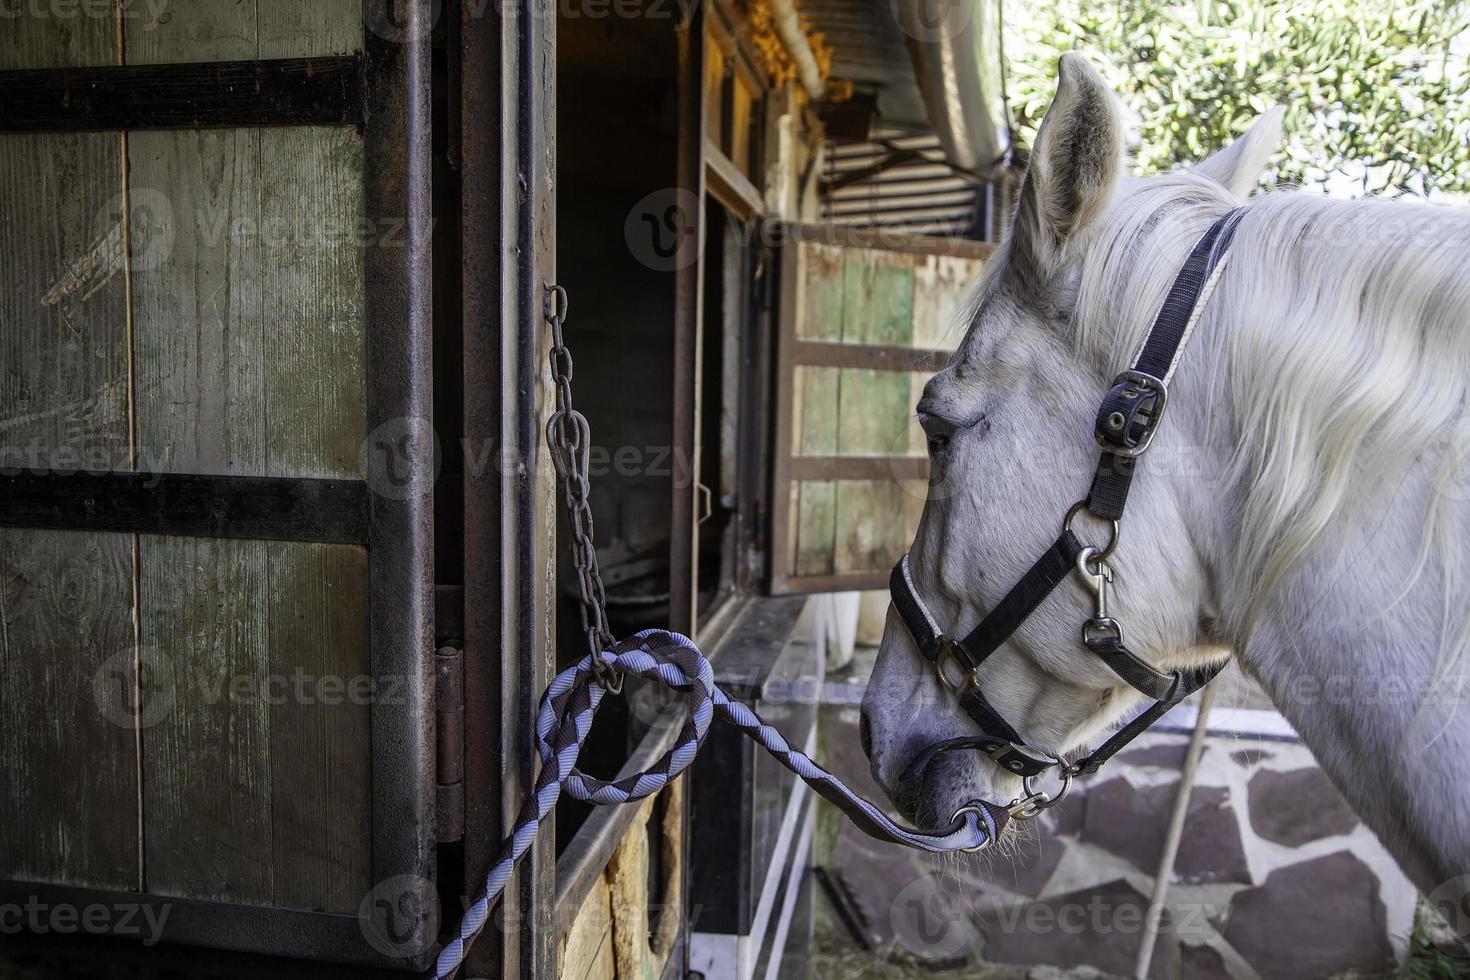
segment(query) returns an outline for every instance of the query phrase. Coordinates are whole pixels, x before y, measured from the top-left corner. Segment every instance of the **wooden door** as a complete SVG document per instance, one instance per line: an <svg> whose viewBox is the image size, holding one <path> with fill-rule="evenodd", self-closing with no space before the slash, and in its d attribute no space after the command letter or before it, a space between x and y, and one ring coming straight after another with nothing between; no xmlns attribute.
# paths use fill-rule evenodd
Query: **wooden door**
<svg viewBox="0 0 1470 980"><path fill-rule="evenodd" d="M83 5L64 18L37 6L8 21L0 48L0 618L0 895L74 905L110 902L124 893L163 914L157 940L359 963L423 965L433 940L432 464L428 369L427 212L428 3L381 0L199 0L158 10L137 4Z"/></svg>
<svg viewBox="0 0 1470 980"><path fill-rule="evenodd" d="M893 564L906 552L924 503L928 470L924 436L914 420L914 407L929 376L944 365L963 332L950 326L950 317L992 252L992 246L961 239L939 239L893 232L789 224L782 249L780 326L777 353L777 417L772 515L771 589L775 593L884 588Z"/></svg>

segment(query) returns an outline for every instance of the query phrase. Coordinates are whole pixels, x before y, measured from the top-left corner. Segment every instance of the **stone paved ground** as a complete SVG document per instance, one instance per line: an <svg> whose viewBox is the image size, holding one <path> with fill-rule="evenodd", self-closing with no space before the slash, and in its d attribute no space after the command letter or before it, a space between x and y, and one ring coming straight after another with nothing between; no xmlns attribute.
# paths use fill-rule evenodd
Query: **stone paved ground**
<svg viewBox="0 0 1470 980"><path fill-rule="evenodd" d="M993 976L1130 976L1188 737L1185 733L1148 734L1029 830L1030 837L1011 855L937 859L869 840L827 808L815 858L851 907L849 917L891 964L914 966L924 976L1011 967ZM1201 759L1150 976L1158 978L1295 980L1346 975L1383 976L1393 971L1412 927L1417 893L1317 767L1308 749L1294 742L1210 736ZM859 743L855 705L831 704L823 708L821 758L865 791L875 793ZM910 975L872 968L873 954L861 951L829 912L828 929L817 945L828 950L827 969L813 975L840 977ZM1254 706L1259 698L1240 682L1216 704ZM855 972L842 964L871 964Z"/></svg>

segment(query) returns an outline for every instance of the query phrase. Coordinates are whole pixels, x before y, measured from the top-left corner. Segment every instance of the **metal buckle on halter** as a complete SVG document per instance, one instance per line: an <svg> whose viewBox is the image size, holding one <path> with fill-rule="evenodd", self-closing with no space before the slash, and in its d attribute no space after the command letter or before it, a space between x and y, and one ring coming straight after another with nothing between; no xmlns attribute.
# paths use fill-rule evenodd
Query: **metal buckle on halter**
<svg viewBox="0 0 1470 980"><path fill-rule="evenodd" d="M1096 421L1094 434L1098 443L1110 454L1131 458L1138 457L1146 451L1156 434L1167 403L1167 386L1163 380L1141 371L1126 370L1118 375L1103 402Z"/></svg>
<svg viewBox="0 0 1470 980"><path fill-rule="evenodd" d="M973 670L966 668L960 660L956 651L957 645L955 641L948 636L940 635L936 638L940 646L940 651L933 662L935 671L942 684L953 693L958 693L965 684L975 682ZM945 665L947 660L953 660L961 665L963 675L961 679L955 682L947 672Z"/></svg>

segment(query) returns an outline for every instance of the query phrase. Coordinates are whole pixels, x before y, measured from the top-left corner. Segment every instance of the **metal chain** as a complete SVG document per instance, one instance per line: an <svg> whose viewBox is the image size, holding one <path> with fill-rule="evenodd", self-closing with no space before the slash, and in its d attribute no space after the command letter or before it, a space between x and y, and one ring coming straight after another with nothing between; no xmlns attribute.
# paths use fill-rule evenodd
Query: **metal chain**
<svg viewBox="0 0 1470 980"><path fill-rule="evenodd" d="M549 359L555 390L556 409L547 422L546 436L557 478L562 488L572 534L572 556L577 582L580 617L595 678L612 694L621 692L622 675L605 664L601 654L612 646L614 640L605 613L605 591L595 546L588 471L590 448L590 427L585 417L573 407L571 384L574 372L573 358L564 341L563 328L568 309L568 295L561 285L552 285L547 289L544 314L553 331Z"/></svg>

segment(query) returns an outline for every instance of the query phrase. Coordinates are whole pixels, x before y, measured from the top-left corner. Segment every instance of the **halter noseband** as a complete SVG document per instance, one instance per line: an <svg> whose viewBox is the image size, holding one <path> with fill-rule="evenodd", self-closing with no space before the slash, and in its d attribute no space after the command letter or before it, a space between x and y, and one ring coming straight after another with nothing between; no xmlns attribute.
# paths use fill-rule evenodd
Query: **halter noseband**
<svg viewBox="0 0 1470 980"><path fill-rule="evenodd" d="M1118 531L1137 461L1150 446L1162 419L1174 370L1224 267L1232 238L1244 209L1235 208L1216 221L1195 246L1174 281L1130 369L1120 373L1101 403L1093 432L1103 451L1087 496L1067 511L1059 537L969 634L960 640L946 635L917 594L906 554L892 571L889 588L895 608L925 658L932 664L942 684L958 696L961 707L984 734L937 742L912 762L900 778L900 785L921 781L926 767L941 752L963 748L981 749L1006 771L1022 777L1027 794L1010 805L1011 816L1026 820L1064 798L1074 776L1094 774L1109 758L1223 669L1224 663L1192 671L1161 672L1125 646L1122 626L1108 614L1108 595L1114 572L1107 561L1118 543ZM1029 617L1063 581L1075 572L1095 596L1094 615L1082 623L1081 643L1129 685L1155 701L1082 759L1072 764L1030 748L984 697L977 670ZM1084 545L1072 531L1073 520L1084 510L1111 525L1110 541L1101 549ZM1055 798L1033 788L1033 779L1056 767L1064 782Z"/></svg>

